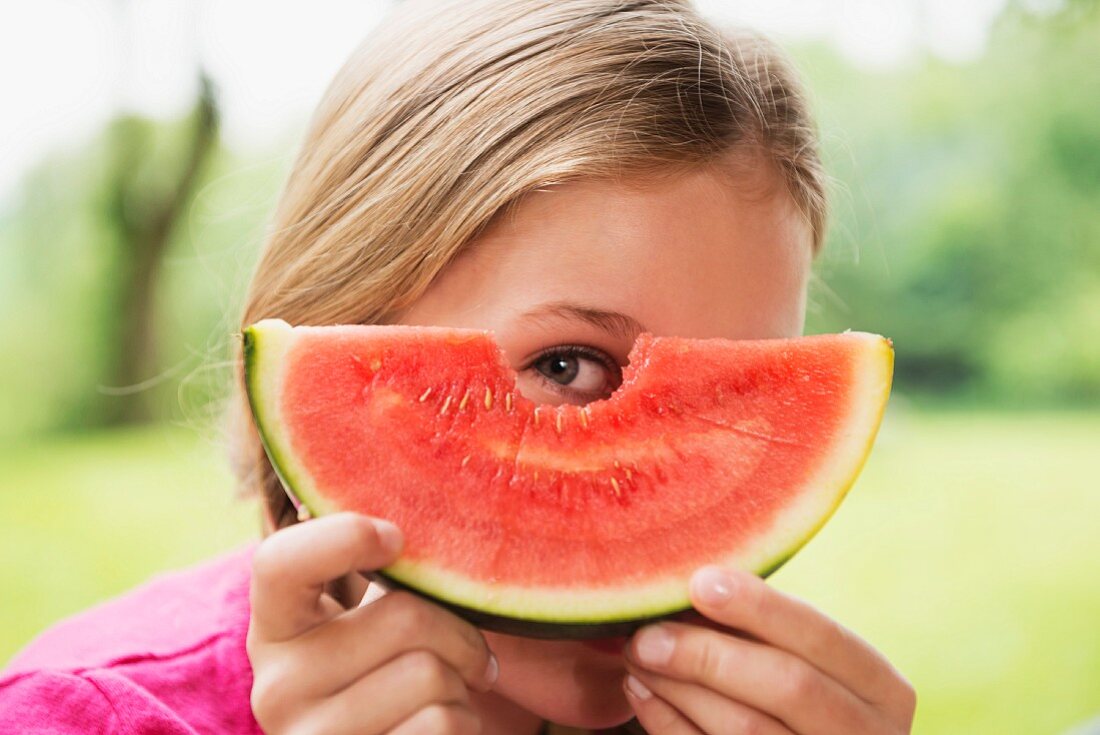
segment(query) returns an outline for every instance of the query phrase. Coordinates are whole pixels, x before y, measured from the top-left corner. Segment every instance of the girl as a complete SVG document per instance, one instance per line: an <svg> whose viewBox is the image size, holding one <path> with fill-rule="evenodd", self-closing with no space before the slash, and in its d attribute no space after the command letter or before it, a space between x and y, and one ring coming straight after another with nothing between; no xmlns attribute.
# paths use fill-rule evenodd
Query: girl
<svg viewBox="0 0 1100 735"><path fill-rule="evenodd" d="M811 259L824 237L825 205L816 141L799 84L773 48L753 37L719 32L678 0L467 0L407 3L355 53L326 92L289 178L246 298L242 325L273 316L298 324L397 323L492 329L518 374L520 390L535 401L584 403L605 398L616 388L633 339L640 331L693 337L762 338L800 335ZM640 728L655 735L902 733L910 730L915 696L906 681L871 647L809 606L734 570L704 567L691 580L695 613L645 628L628 640L540 641L482 631L414 595L371 590L360 572L388 564L401 552L401 530L383 520L345 514L299 523L262 450L243 403L238 407L239 469L266 505L267 537L257 546L150 585L55 628L22 653L0 685L0 722L17 731L352 733L473 733L527 735L571 728Z"/></svg>

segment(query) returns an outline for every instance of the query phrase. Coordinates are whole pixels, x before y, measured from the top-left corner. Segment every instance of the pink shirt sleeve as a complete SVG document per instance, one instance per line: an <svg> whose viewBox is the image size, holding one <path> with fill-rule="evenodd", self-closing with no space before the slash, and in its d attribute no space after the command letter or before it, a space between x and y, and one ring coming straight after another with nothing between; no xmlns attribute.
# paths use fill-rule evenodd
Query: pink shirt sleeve
<svg viewBox="0 0 1100 735"><path fill-rule="evenodd" d="M157 733L161 735L195 735L196 731L151 696L125 678L103 671L80 674L51 671L37 671L0 678L0 733L39 733L43 735L118 735L136 733Z"/></svg>
<svg viewBox="0 0 1100 735"><path fill-rule="evenodd" d="M260 730L251 713L249 698L253 676L245 645L249 616L250 547L183 571L163 575L130 592L52 626L15 657L0 675L0 735L19 733L133 735L153 732L162 735L259 735Z"/></svg>
<svg viewBox="0 0 1100 735"><path fill-rule="evenodd" d="M0 680L0 732L30 732L54 735L65 735L79 733L117 733L122 732L114 708L97 686L83 677L61 672L39 671L13 675Z"/></svg>

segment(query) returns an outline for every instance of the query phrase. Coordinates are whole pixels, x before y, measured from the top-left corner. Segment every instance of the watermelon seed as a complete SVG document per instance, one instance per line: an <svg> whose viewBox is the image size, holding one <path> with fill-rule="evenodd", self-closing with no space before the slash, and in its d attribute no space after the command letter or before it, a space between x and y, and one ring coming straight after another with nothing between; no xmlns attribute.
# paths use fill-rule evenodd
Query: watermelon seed
<svg viewBox="0 0 1100 735"><path fill-rule="evenodd" d="M381 368L382 364L380 359L374 358L370 363L370 367L372 371L377 372Z"/></svg>
<svg viewBox="0 0 1100 735"><path fill-rule="evenodd" d="M418 400L422 403L426 401L433 391L433 387L428 387L420 396Z"/></svg>
<svg viewBox="0 0 1100 735"><path fill-rule="evenodd" d="M617 498L621 498L621 493L619 485L617 481L614 477L610 477L610 481L613 491Z"/></svg>
<svg viewBox="0 0 1100 735"><path fill-rule="evenodd" d="M586 428L588 428L588 421L587 406L582 407L579 413L580 423Z"/></svg>
<svg viewBox="0 0 1100 735"><path fill-rule="evenodd" d="M464 410L468 402L470 392L468 388L460 401L458 409L460 411Z"/></svg>
<svg viewBox="0 0 1100 735"><path fill-rule="evenodd" d="M445 400L440 410L440 415L445 414L450 405L452 399L452 395L448 395Z"/></svg>
<svg viewBox="0 0 1100 735"><path fill-rule="evenodd" d="M511 412L513 404L512 397L512 393L507 393L505 397L505 405L507 412Z"/></svg>
<svg viewBox="0 0 1100 735"><path fill-rule="evenodd" d="M555 419L556 430L559 435L562 433L563 425L563 415L561 411L557 411L556 414L556 421Z"/></svg>
<svg viewBox="0 0 1100 735"><path fill-rule="evenodd" d="M492 403L492 394L491 389L487 386L486 390L484 402L486 410L491 409Z"/></svg>
<svg viewBox="0 0 1100 735"><path fill-rule="evenodd" d="M535 407L533 414L533 424L536 428L539 424L540 415L539 411L539 407Z"/></svg>
<svg viewBox="0 0 1100 735"><path fill-rule="evenodd" d="M467 455L465 455L461 462L461 468L465 468L469 462L471 457L468 453Z"/></svg>
<svg viewBox="0 0 1100 735"><path fill-rule="evenodd" d="M621 468L621 464L618 460L614 460L613 465L616 469L620 469Z"/></svg>

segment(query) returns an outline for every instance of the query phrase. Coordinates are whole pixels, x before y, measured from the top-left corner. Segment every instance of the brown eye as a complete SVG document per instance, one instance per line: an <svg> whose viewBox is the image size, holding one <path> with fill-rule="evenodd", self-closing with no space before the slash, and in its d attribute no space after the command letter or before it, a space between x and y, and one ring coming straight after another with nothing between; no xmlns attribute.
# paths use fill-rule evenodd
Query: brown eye
<svg viewBox="0 0 1100 735"><path fill-rule="evenodd" d="M541 373L552 380L562 385L567 385L573 381L578 374L580 368L578 358L559 355L549 355L535 363L535 368Z"/></svg>
<svg viewBox="0 0 1100 735"><path fill-rule="evenodd" d="M610 382L609 369L596 360L565 354L551 354L540 359L534 365L535 369L550 380L562 386L567 386L578 391L588 393L604 390Z"/></svg>
<svg viewBox="0 0 1100 735"><path fill-rule="evenodd" d="M611 358L598 351L578 346L567 346L548 350L534 360L529 366L547 387L573 401L589 401L607 397L616 389L621 381L621 372L616 362Z"/></svg>

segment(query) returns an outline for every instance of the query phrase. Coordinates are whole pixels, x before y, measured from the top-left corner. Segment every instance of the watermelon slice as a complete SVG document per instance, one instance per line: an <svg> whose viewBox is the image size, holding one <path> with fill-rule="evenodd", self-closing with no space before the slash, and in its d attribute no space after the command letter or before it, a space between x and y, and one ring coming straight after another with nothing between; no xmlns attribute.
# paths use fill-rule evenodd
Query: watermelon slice
<svg viewBox="0 0 1100 735"><path fill-rule="evenodd" d="M517 392L515 377L489 332L398 326L292 327L280 320L264 320L244 330L246 384L254 416L269 457L292 498L314 516L348 509L392 520L406 532L406 551L379 575L451 607L484 627L536 636L606 636L628 631L644 621L689 608L687 580L700 565L719 563L767 574L779 567L825 523L855 479L872 445L889 393L894 353L887 338L857 332L782 340L738 341L639 336L619 388L611 397L583 407L536 405Z"/></svg>

